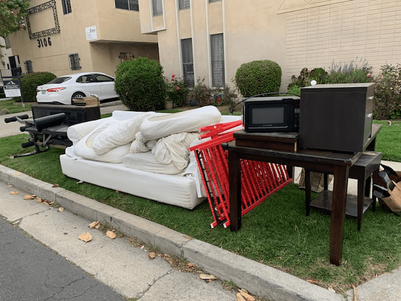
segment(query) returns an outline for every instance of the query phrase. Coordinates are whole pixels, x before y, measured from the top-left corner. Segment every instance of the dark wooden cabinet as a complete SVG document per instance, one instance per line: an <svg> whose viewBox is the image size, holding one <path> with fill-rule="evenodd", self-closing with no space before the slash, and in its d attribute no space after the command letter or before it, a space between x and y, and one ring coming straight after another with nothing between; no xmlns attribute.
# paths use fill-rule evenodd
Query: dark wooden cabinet
<svg viewBox="0 0 401 301"><path fill-rule="evenodd" d="M301 88L300 119L300 147L304 148L348 152L362 152L364 147L371 134L373 115L373 107L374 87L374 83L356 83L354 84L336 84L318 85Z"/></svg>

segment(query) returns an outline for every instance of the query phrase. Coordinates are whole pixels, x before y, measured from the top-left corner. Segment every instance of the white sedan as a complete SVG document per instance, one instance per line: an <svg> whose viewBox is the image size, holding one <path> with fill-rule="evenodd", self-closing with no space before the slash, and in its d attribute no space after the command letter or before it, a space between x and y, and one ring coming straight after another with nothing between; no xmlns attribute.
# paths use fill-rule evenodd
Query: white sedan
<svg viewBox="0 0 401 301"><path fill-rule="evenodd" d="M98 72L90 72L86 73L78 73L59 77L46 84L37 87L37 93L36 98L38 103L73 104L73 98L80 98L90 96L97 96L101 102L101 100L117 98L120 96L115 92L114 83L115 79L112 77L106 74Z"/></svg>

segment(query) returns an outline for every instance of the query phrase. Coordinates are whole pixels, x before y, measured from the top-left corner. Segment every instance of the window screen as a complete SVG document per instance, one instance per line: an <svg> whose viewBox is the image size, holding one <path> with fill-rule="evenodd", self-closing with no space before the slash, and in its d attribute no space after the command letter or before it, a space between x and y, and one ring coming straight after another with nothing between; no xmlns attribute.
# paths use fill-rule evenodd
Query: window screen
<svg viewBox="0 0 401 301"><path fill-rule="evenodd" d="M225 84L225 75L224 77L225 72L224 67L224 45L223 34L216 34L210 36L211 48L211 57L212 79L212 85L215 87L223 87Z"/></svg>
<svg viewBox="0 0 401 301"><path fill-rule="evenodd" d="M79 55L78 53L74 53L69 55L71 70L80 70L81 68Z"/></svg>
<svg viewBox="0 0 401 301"><path fill-rule="evenodd" d="M126 10L139 11L139 7L138 0L115 0L115 8L124 9Z"/></svg>
<svg viewBox="0 0 401 301"><path fill-rule="evenodd" d="M184 80L187 82L189 87L193 87L194 85L194 75L193 60L192 41L191 37L187 39L181 39L182 56Z"/></svg>
<svg viewBox="0 0 401 301"><path fill-rule="evenodd" d="M190 0L179 0L179 9L181 10L190 8Z"/></svg>
<svg viewBox="0 0 401 301"><path fill-rule="evenodd" d="M27 60L23 63L25 64L26 72L27 73L33 73L33 69L32 62L31 60Z"/></svg>
<svg viewBox="0 0 401 301"><path fill-rule="evenodd" d="M162 0L152 0L153 16L155 16L162 15L163 13Z"/></svg>
<svg viewBox="0 0 401 301"><path fill-rule="evenodd" d="M70 0L62 0L62 4L63 14L68 14L72 12L72 10Z"/></svg>

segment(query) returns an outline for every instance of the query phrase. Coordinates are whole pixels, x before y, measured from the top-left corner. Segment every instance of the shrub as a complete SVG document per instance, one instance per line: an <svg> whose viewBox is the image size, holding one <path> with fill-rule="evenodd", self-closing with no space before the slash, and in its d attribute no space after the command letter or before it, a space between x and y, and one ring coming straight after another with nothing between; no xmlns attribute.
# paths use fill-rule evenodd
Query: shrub
<svg viewBox="0 0 401 301"><path fill-rule="evenodd" d="M166 78L166 81L168 86L167 95L169 99L173 101L174 108L175 107L182 107L185 103L189 91L187 82L184 81L179 78L175 77L175 74L172 74L171 79Z"/></svg>
<svg viewBox="0 0 401 301"><path fill-rule="evenodd" d="M375 119L397 119L401 118L401 64L394 66L390 64L386 64L381 67L380 72L375 79L376 86L375 87Z"/></svg>
<svg viewBox="0 0 401 301"><path fill-rule="evenodd" d="M280 88L281 82L282 71L280 66L276 63L272 61L268 60L260 60L243 64L238 68L235 77L235 82L239 90L243 97L247 97L263 93L274 92L278 92Z"/></svg>
<svg viewBox="0 0 401 301"><path fill-rule="evenodd" d="M203 106L207 105L211 103L213 99L212 94L213 92L211 88L209 87L204 83L205 79L203 78L204 79L197 78L195 86L190 90L188 96L189 100L195 100L199 106Z"/></svg>
<svg viewBox="0 0 401 301"><path fill-rule="evenodd" d="M36 72L32 73L30 73L23 75L21 79L21 85L23 94L24 102L36 102L36 92L37 86L45 84L52 80L56 78L56 77L57 76L52 73L48 72ZM17 102L21 102L21 97L16 97L12 99Z"/></svg>
<svg viewBox="0 0 401 301"><path fill-rule="evenodd" d="M306 67L301 70L301 71L299 76L297 78L294 74L291 79L292 81L288 86L288 92L292 91L296 91L300 92L300 88L303 87L310 86L312 80L315 80L317 84L323 84L327 82L328 73L322 68L316 68L309 71ZM293 93L295 92L290 92Z"/></svg>
<svg viewBox="0 0 401 301"><path fill-rule="evenodd" d="M327 79L327 83L333 84L340 83L368 83L374 81L370 75L371 71L371 67L369 67L366 60L359 59L359 63L354 60L349 63L342 64L338 65L333 62L332 66Z"/></svg>
<svg viewBox="0 0 401 301"><path fill-rule="evenodd" d="M130 110L141 111L159 110L164 108L164 103L166 98L167 88L163 75L163 69L159 62L144 57L140 57L135 60L124 61L118 66L116 71L115 90L119 95L121 100Z"/></svg>
<svg viewBox="0 0 401 301"><path fill-rule="evenodd" d="M219 88L213 91L214 106L215 105L228 105L232 107L238 102L238 95L235 90L226 84L223 88Z"/></svg>

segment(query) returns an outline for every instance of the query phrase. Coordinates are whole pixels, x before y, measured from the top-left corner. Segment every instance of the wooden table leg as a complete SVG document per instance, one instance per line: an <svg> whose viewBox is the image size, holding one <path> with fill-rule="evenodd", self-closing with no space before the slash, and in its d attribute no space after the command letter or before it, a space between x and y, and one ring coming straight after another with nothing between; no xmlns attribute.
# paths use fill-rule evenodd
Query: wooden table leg
<svg viewBox="0 0 401 301"><path fill-rule="evenodd" d="M231 231L236 231L240 230L241 226L241 169L240 160L236 152L229 151L229 181L230 203L230 227Z"/></svg>
<svg viewBox="0 0 401 301"><path fill-rule="evenodd" d="M344 224L345 212L346 204L347 190L349 167L347 166L334 166L334 183L332 203L331 210L331 219L330 242L330 264L340 265L342 249L343 228Z"/></svg>

